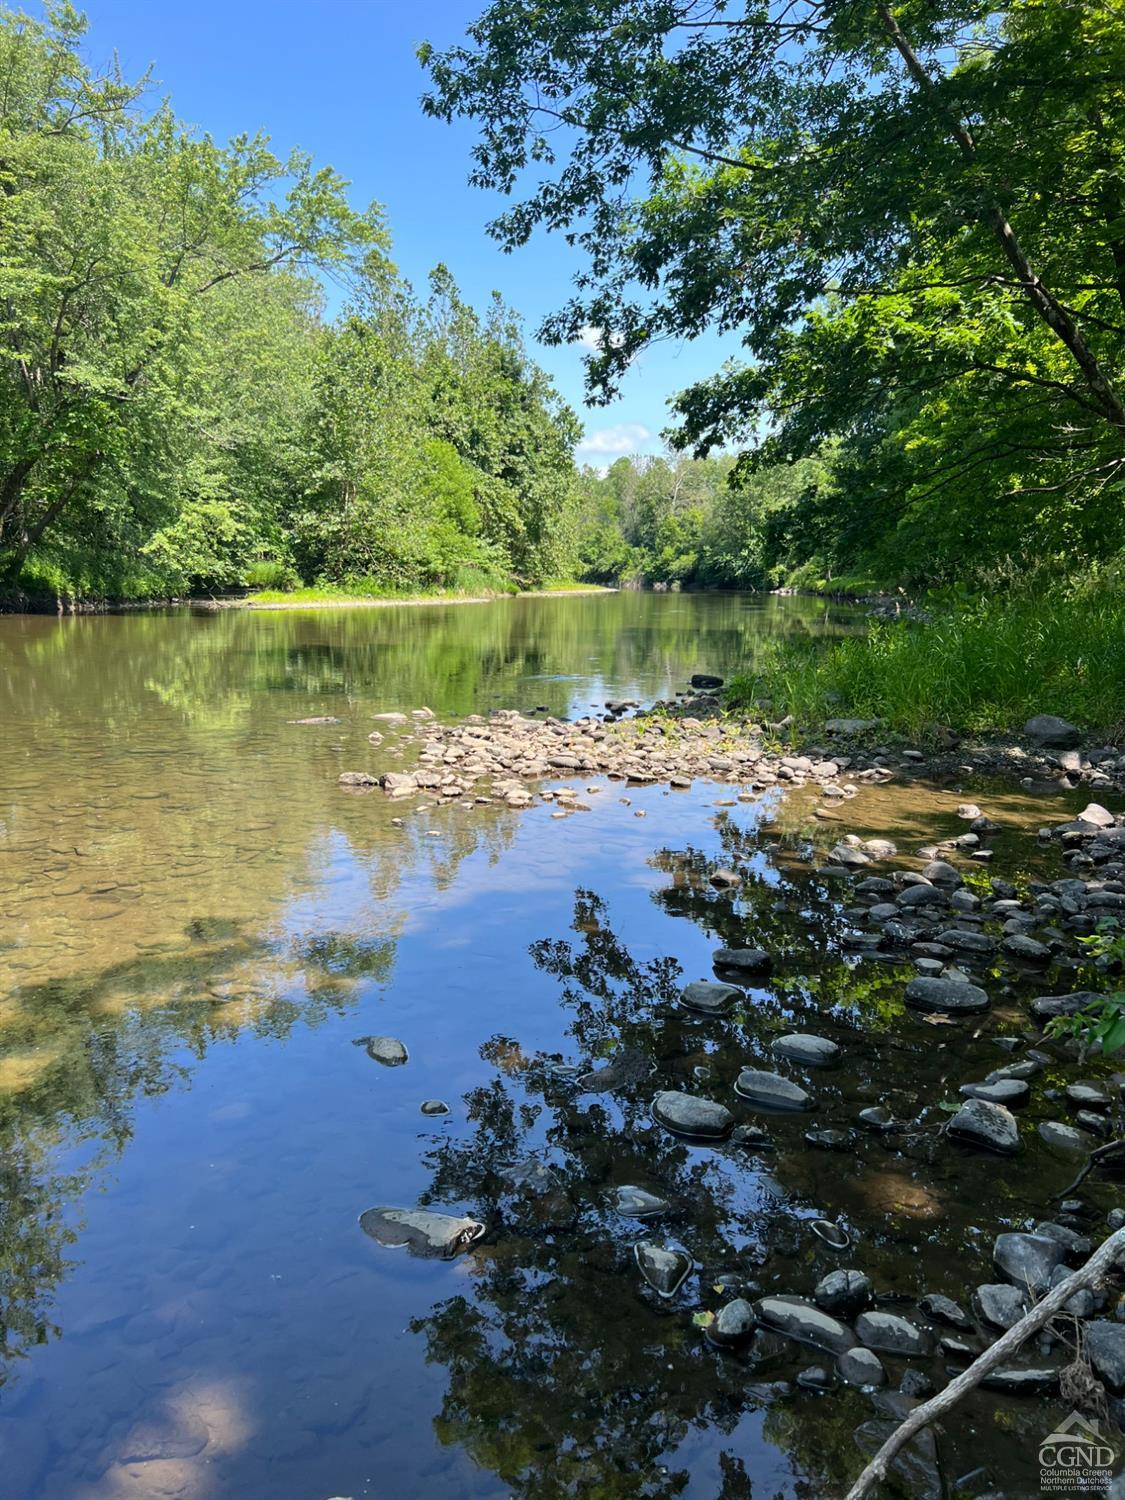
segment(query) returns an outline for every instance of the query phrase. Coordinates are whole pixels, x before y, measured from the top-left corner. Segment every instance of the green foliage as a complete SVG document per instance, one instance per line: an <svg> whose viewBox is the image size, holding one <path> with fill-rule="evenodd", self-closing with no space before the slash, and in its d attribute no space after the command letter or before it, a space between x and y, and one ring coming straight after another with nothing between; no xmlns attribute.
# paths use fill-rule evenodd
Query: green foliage
<svg viewBox="0 0 1125 1500"><path fill-rule="evenodd" d="M754 673L731 683L728 699L734 707L748 705L761 697L769 698L776 713L791 712L803 723L818 723L835 713L877 718L891 728L922 736L935 724L976 731L1012 729L1037 712L1056 712L1083 726L1117 732L1125 725L1125 593L1113 585L1095 582L1080 588L1029 585L1004 594L954 601L935 599L929 623L908 621L876 624L869 633L821 647L779 644Z"/></svg>
<svg viewBox="0 0 1125 1500"><path fill-rule="evenodd" d="M450 585L461 575L498 586L570 570L574 420L525 353L514 317L497 301L483 319L463 305L446 271L435 272L432 299L420 308L392 269L381 210L353 211L342 179L299 152L278 158L264 136L240 136L223 146L182 126L166 103L148 111L142 86L91 71L80 56L85 22L62 3L39 21L0 7L0 484L0 584L64 596L160 595L254 583L287 589L296 564L309 580L369 579L383 592ZM347 311L326 326L317 276L326 271L349 290ZM279 575L255 571L261 559L278 559Z"/></svg>
<svg viewBox="0 0 1125 1500"><path fill-rule="evenodd" d="M1075 1015L1054 1017L1046 1030L1050 1036L1072 1036L1080 1039L1084 1049L1109 1055L1125 1050L1125 989L1101 996L1097 1002ZM1086 947L1092 959L1101 960L1105 966L1119 974L1125 966L1125 929L1111 919L1099 923L1097 933L1080 940Z"/></svg>
<svg viewBox="0 0 1125 1500"><path fill-rule="evenodd" d="M639 352L659 341L690 339L709 328L740 337L748 354L678 396L676 442L700 454L732 444L746 448L742 470L811 459L836 443L833 483L811 487L759 536L751 514L723 553L728 577L831 576L842 571L904 581L967 579L1001 558L1039 558L1073 570L1125 547L1125 188L1125 31L1117 5L905 1L897 6L705 0L493 0L457 46L420 51L432 84L423 106L438 119L473 118L480 127L471 181L519 197L490 227L506 249L523 245L537 227L563 232L583 255L573 298L545 323L545 335L564 343L599 329L587 376L594 399L608 399ZM695 539L677 535L645 556L667 574L699 571ZM587 561L593 573L621 565L605 522L591 533Z"/></svg>

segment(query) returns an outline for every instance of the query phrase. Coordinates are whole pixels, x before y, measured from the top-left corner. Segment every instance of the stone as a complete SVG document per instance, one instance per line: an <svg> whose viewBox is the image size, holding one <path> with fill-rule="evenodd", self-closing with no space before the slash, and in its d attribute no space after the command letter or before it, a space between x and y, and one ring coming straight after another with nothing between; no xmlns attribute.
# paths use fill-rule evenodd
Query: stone
<svg viewBox="0 0 1125 1500"><path fill-rule="evenodd" d="M721 948L713 954L713 965L716 970L733 970L750 974L766 975L772 970L773 962L771 956L759 949L751 948Z"/></svg>
<svg viewBox="0 0 1125 1500"><path fill-rule="evenodd" d="M1085 1155L1098 1144L1097 1138L1085 1131L1063 1122L1053 1121L1042 1121L1037 1128L1039 1136L1052 1149L1066 1154Z"/></svg>
<svg viewBox="0 0 1125 1500"><path fill-rule="evenodd" d="M717 888L731 888L736 887L742 883L741 876L734 870L723 868L713 872L710 878L710 883Z"/></svg>
<svg viewBox="0 0 1125 1500"><path fill-rule="evenodd" d="M996 948L996 941L987 934L974 929L954 927L939 932L936 936L936 941L958 952L983 955L993 953Z"/></svg>
<svg viewBox="0 0 1125 1500"><path fill-rule="evenodd" d="M904 994L905 1002L909 1007L923 1012L956 1015L978 1014L989 1009L990 1003L987 993L978 986L958 980L920 976L908 982Z"/></svg>
<svg viewBox="0 0 1125 1500"><path fill-rule="evenodd" d="M712 690L721 688L724 684L724 678L707 674L697 673L690 678L690 687L701 690Z"/></svg>
<svg viewBox="0 0 1125 1500"><path fill-rule="evenodd" d="M1018 1079L1004 1078L990 1082L961 1084L959 1091L962 1096L979 1099L1012 1108L1025 1104L1029 1097L1030 1091L1027 1083Z"/></svg>
<svg viewBox="0 0 1125 1500"><path fill-rule="evenodd" d="M758 1319L768 1327L797 1341L838 1354L854 1347L857 1341L851 1331L844 1324L805 1299L781 1295L765 1296L756 1303Z"/></svg>
<svg viewBox="0 0 1125 1500"><path fill-rule="evenodd" d="M408 1053L404 1044L397 1038L380 1035L372 1035L355 1039L353 1045L364 1047L369 1058L389 1067L401 1066L408 1061Z"/></svg>
<svg viewBox="0 0 1125 1500"><path fill-rule="evenodd" d="M1081 821L1103 829L1113 827L1116 822L1115 816L1103 806L1096 803L1090 803L1078 816Z"/></svg>
<svg viewBox="0 0 1125 1500"><path fill-rule="evenodd" d="M983 1388L998 1391L1008 1395L1045 1396L1057 1389L1059 1382L1059 1370L1054 1368L999 1367L985 1375L981 1382Z"/></svg>
<svg viewBox="0 0 1125 1500"><path fill-rule="evenodd" d="M931 884L920 883L906 886L896 897L897 907L904 909L912 909L930 906L939 907L948 907L949 898L944 891Z"/></svg>
<svg viewBox="0 0 1125 1500"><path fill-rule="evenodd" d="M1087 1080L1081 1080L1066 1087L1066 1101L1075 1108L1102 1111L1110 1110L1113 1101L1108 1092L1100 1086Z"/></svg>
<svg viewBox="0 0 1125 1500"><path fill-rule="evenodd" d="M1023 731L1025 736L1046 748L1063 749L1075 749L1081 744L1082 737L1081 732L1077 727L1060 717L1048 714L1040 714L1032 717L1025 723Z"/></svg>
<svg viewBox="0 0 1125 1500"><path fill-rule="evenodd" d="M422 1113L428 1116L438 1116L448 1114L450 1111L448 1104L439 1099L427 1099L421 1104L420 1108Z"/></svg>
<svg viewBox="0 0 1125 1500"><path fill-rule="evenodd" d="M863 1272L851 1268L834 1270L821 1278L814 1290L814 1299L817 1305L827 1312L847 1318L853 1316L867 1305L872 1300L873 1290L871 1281Z"/></svg>
<svg viewBox="0 0 1125 1500"><path fill-rule="evenodd" d="M379 779L369 773L358 771L345 771L338 776L338 782L339 786L362 788L372 788L380 784Z"/></svg>
<svg viewBox="0 0 1125 1500"><path fill-rule="evenodd" d="M626 1217L635 1218L646 1218L655 1217L667 1212L670 1206L668 1200L637 1186L625 1185L617 1189L615 1206L618 1213Z"/></svg>
<svg viewBox="0 0 1125 1500"><path fill-rule="evenodd" d="M876 719L844 718L831 718L826 721L824 726L827 733L832 734L854 735L865 733L878 727L880 721Z"/></svg>
<svg viewBox="0 0 1125 1500"><path fill-rule="evenodd" d="M1007 955L1027 964L1043 965L1049 963L1052 957L1051 950L1044 944L1026 935L1020 934L1011 934L1002 940L1001 949Z"/></svg>
<svg viewBox="0 0 1125 1500"><path fill-rule="evenodd" d="M735 1092L743 1099L762 1108L782 1112L797 1112L806 1111L816 1106L810 1094L793 1081L778 1074L745 1067L739 1074L735 1084Z"/></svg>
<svg viewBox="0 0 1125 1500"><path fill-rule="evenodd" d="M1060 1016L1069 1016L1084 1010L1104 997L1094 992L1075 992L1065 995L1041 996L1031 1002L1031 1013L1037 1020L1044 1021Z"/></svg>
<svg viewBox="0 0 1125 1500"><path fill-rule="evenodd" d="M662 1091L653 1099L652 1112L656 1121L675 1133L691 1137L708 1138L721 1138L729 1132L734 1122L734 1116L726 1107L716 1101L676 1091Z"/></svg>
<svg viewBox="0 0 1125 1500"><path fill-rule="evenodd" d="M922 872L926 879L937 886L955 887L962 884L962 877L955 867L946 861L938 860L933 860L925 866Z"/></svg>
<svg viewBox="0 0 1125 1500"><path fill-rule="evenodd" d="M626 1045L619 1048L602 1067L579 1074L577 1081L580 1089L587 1092L608 1092L620 1089L634 1089L646 1081L653 1071L653 1064L650 1058L639 1048Z"/></svg>
<svg viewBox="0 0 1125 1500"><path fill-rule="evenodd" d="M389 711L371 715L374 720L384 722L390 724L405 724L409 722L407 715L401 712Z"/></svg>
<svg viewBox="0 0 1125 1500"><path fill-rule="evenodd" d="M855 1333L866 1347L882 1352L906 1356L922 1356L931 1352L932 1340L928 1332L897 1314L879 1310L869 1310L861 1313L855 1323Z"/></svg>
<svg viewBox="0 0 1125 1500"><path fill-rule="evenodd" d="M841 1050L837 1044L829 1039L814 1035L792 1033L776 1038L771 1044L771 1051L776 1056L815 1067L827 1067L835 1065L840 1060Z"/></svg>
<svg viewBox="0 0 1125 1500"><path fill-rule="evenodd" d="M1007 1232L998 1235L993 1248L993 1261L1006 1280L1038 1296L1050 1289L1052 1273L1066 1259L1066 1246L1055 1239L1035 1234Z"/></svg>
<svg viewBox="0 0 1125 1500"><path fill-rule="evenodd" d="M901 1394L911 1398L924 1399L933 1394L934 1388L932 1381L924 1372L912 1368L905 1371L900 1381L899 1390Z"/></svg>
<svg viewBox="0 0 1125 1500"><path fill-rule="evenodd" d="M948 1326L963 1330L970 1330L973 1326L971 1318L958 1303L943 1294L935 1293L927 1293L920 1301L921 1310L935 1320Z"/></svg>
<svg viewBox="0 0 1125 1500"><path fill-rule="evenodd" d="M889 1464L889 1475L894 1492L910 1496L912 1500L944 1500L946 1489L937 1458L936 1442L931 1431L925 1430L911 1439ZM866 1458L871 1458L900 1424L905 1411L896 1411L892 1419L873 1419L860 1425L854 1432L855 1445Z"/></svg>
<svg viewBox="0 0 1125 1500"><path fill-rule="evenodd" d="M363 1231L382 1245L390 1247L407 1246L410 1253L425 1257L450 1259L480 1239L486 1230L484 1225L467 1217L453 1216L425 1209L405 1209L390 1207L378 1207L367 1210L360 1216L359 1223Z"/></svg>
<svg viewBox="0 0 1125 1500"><path fill-rule="evenodd" d="M1005 1330L1011 1327L1023 1317L1029 1309L1026 1292L1014 1286L1005 1284L985 1284L978 1287L973 1295L974 1309L983 1322Z"/></svg>
<svg viewBox="0 0 1125 1500"><path fill-rule="evenodd" d="M693 1261L685 1252L673 1247L662 1246L648 1241L641 1241L634 1248L634 1257L643 1278L648 1286L663 1298L672 1298L680 1288L693 1268Z"/></svg>
<svg viewBox="0 0 1125 1500"><path fill-rule="evenodd" d="M810 1366L799 1371L796 1377L796 1384L803 1389L822 1392L831 1389L836 1382L831 1372L820 1366Z"/></svg>
<svg viewBox="0 0 1125 1500"><path fill-rule="evenodd" d="M719 1310L707 1331L708 1337L715 1343L727 1346L735 1345L743 1342L751 1336L757 1326L757 1319L752 1305L746 1299L738 1298L726 1304Z"/></svg>
<svg viewBox="0 0 1125 1500"><path fill-rule="evenodd" d="M846 1384L863 1387L876 1387L884 1385L887 1379L885 1369L878 1357L872 1350L860 1346L840 1354L836 1362L837 1373Z"/></svg>
<svg viewBox="0 0 1125 1500"><path fill-rule="evenodd" d="M874 1134L887 1134L902 1130L902 1125L885 1106L880 1105L867 1107L860 1111L857 1117L859 1122L868 1130Z"/></svg>
<svg viewBox="0 0 1125 1500"><path fill-rule="evenodd" d="M726 1015L740 1002L745 998L742 991L729 985L707 981L695 981L685 987L680 996L680 1002L685 1008L705 1014L714 1015Z"/></svg>
<svg viewBox="0 0 1125 1500"><path fill-rule="evenodd" d="M1089 1322L1085 1328L1086 1351L1095 1371L1106 1386L1116 1393L1125 1390L1125 1324L1102 1319Z"/></svg>
<svg viewBox="0 0 1125 1500"><path fill-rule="evenodd" d="M1019 1134L1016 1120L1005 1106L978 1099L969 1099L949 1121L948 1135L968 1145L1002 1154L1013 1154L1019 1149Z"/></svg>

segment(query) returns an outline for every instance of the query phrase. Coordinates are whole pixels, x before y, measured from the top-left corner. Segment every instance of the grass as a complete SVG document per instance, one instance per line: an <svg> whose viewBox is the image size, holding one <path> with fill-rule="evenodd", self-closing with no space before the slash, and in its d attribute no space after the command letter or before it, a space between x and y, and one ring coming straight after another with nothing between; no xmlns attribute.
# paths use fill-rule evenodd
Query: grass
<svg viewBox="0 0 1125 1500"><path fill-rule="evenodd" d="M253 589L247 596L247 603L263 605L310 605L343 604L350 602L403 602L411 600L503 597L517 594L521 591L511 581L477 570L461 569L450 585L394 589L370 580L357 579L341 585L325 584L305 587ZM608 592L595 586L568 580L551 580L527 591L531 593Z"/></svg>
<svg viewBox="0 0 1125 1500"><path fill-rule="evenodd" d="M1001 732L1017 729L1035 713L1055 713L1084 728L1115 734L1125 730L1125 588L1107 583L1079 587L1058 585L1043 592L1027 590L938 606L930 623L877 623L867 634L818 647L812 644L774 646L751 673L733 681L727 697L731 707L746 706L759 697L770 698L774 714L792 713L802 726L814 727L833 715L880 719L886 727L919 737L938 724L963 732Z"/></svg>

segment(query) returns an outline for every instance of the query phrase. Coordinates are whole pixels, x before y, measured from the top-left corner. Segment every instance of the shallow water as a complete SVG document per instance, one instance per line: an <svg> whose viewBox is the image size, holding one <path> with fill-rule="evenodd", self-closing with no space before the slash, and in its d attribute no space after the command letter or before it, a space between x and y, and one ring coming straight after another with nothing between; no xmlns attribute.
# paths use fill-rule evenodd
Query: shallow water
<svg viewBox="0 0 1125 1500"><path fill-rule="evenodd" d="M338 772L402 764L394 733L371 748L372 714L427 705L443 716L510 706L576 714L609 698L661 696L698 670L730 672L769 637L856 629L856 616L806 600L628 594L424 609L155 615L0 621L0 1473L2 1500L117 1500L117 1496L258 1497L747 1496L832 1494L857 1465L852 1429L873 1414L858 1392L769 1398L748 1388L829 1360L794 1345L757 1368L707 1345L692 1315L721 1305L718 1276L806 1295L824 1270L859 1264L885 1293L965 1292L984 1279L995 1232L1047 1208L1076 1167L1035 1143L1003 1166L935 1142L941 1102L1003 1060L994 1036L1022 1030L1018 992L973 1025L934 1027L902 1011L903 969L857 960L842 949L841 893L809 879L808 854L848 831L893 837L904 853L960 830L954 786L871 787L844 808L841 824L813 819L810 797L735 802L736 788L697 785L688 794L602 781L586 813L404 803L338 789ZM648 1101L663 1086L702 1092L761 1122L733 1099L733 1077L781 1030L805 1027L841 1042L845 1066L813 1078L817 1115L766 1118L773 1149L687 1144L653 1126ZM955 1475L1000 1454L1014 1483L1033 1487L1052 1404L978 1399L948 1460ZM356 1223L365 1208L420 1204L483 1221L485 1237L449 1262L380 1247ZM739 939L781 954L777 973L726 1021L692 1016L674 1003L685 980L709 976L712 949ZM962 784L1002 822L995 873L1056 872L1033 830L1075 802ZM808 1125L843 1125L871 1101L922 1123L913 1156L860 1137L845 1154L809 1149ZM643 1291L630 1250L645 1236L684 1246L696 1269L669 1302ZM618 1091L581 1092L569 1070L598 1063L625 1046L642 1060L634 1080ZM668 1216L646 1224L615 1213L615 1188L636 1183L670 1199ZM551 1193L522 1195L505 1169L533 1155L556 1173ZM387 1069L351 1043L373 1033L402 1038L410 1061ZM735 901L709 886L709 870L738 857L754 874ZM841 1257L810 1231L818 1214L845 1226L854 1243ZM1112 1185L1092 1183L1086 1193L1099 1214L1114 1199ZM419 1105L436 1097L450 1113L425 1117Z"/></svg>

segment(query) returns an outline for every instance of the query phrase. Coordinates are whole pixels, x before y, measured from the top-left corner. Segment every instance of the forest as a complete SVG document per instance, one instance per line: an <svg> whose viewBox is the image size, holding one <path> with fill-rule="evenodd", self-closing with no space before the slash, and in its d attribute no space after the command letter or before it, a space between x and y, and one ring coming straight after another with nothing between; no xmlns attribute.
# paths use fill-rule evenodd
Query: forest
<svg viewBox="0 0 1125 1500"><path fill-rule="evenodd" d="M446 52L422 45L428 115L478 123L472 181L513 195L491 230L512 251L543 229L566 229L576 252L575 292L537 334L567 344L592 327L601 341L587 360L590 402L610 400L648 344L714 329L737 334L745 355L671 398L666 453L579 471L572 456L582 427L529 355L518 316L500 297L474 311L439 261L421 292L399 275L383 210L353 205L340 175L298 151L281 159L261 133L221 143L182 124L149 84L84 62L85 21L68 3L50 6L43 21L0 9L0 593L13 597L128 598L305 586L358 593L502 592L570 579L728 588L1009 587L1015 580L1116 582L1125 535L1125 184L1125 25L1114 0L1092 4L727 5L706 0L593 0L550 8L503 0Z"/></svg>

